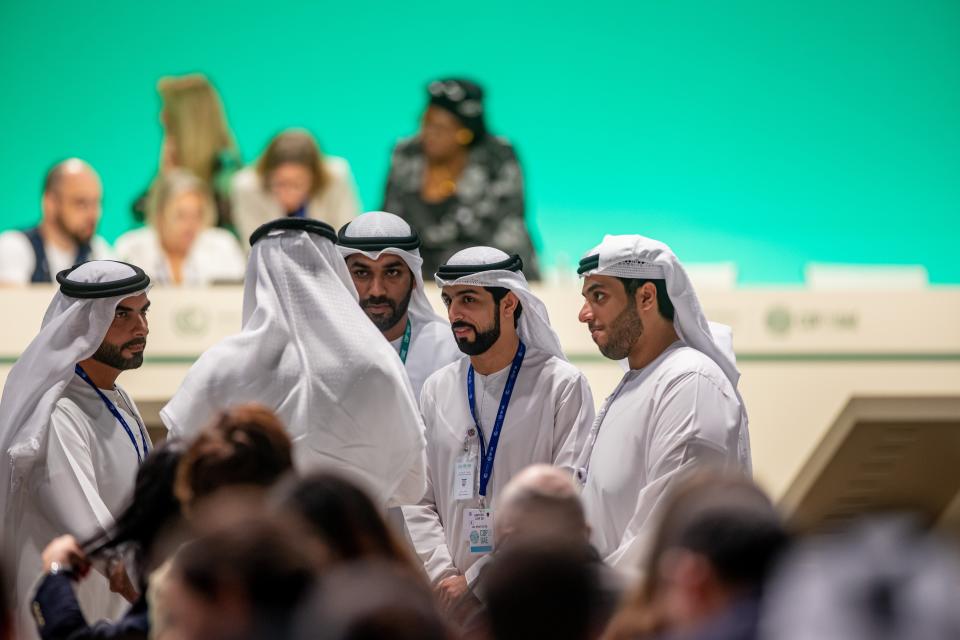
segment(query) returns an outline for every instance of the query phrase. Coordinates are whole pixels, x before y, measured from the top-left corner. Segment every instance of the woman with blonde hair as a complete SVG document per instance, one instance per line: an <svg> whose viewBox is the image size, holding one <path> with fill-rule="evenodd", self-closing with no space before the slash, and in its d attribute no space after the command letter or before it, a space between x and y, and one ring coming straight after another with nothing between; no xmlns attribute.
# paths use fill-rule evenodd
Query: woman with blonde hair
<svg viewBox="0 0 960 640"><path fill-rule="evenodd" d="M173 169L158 176L147 197L147 226L123 234L116 242L116 251L120 259L130 260L141 266L155 283L173 285L201 285L242 280L245 268L245 258L235 237L228 231L214 227L216 216L214 201L205 182L186 170Z"/></svg>
<svg viewBox="0 0 960 640"><path fill-rule="evenodd" d="M322 220L337 229L350 222L361 210L349 165L344 158L324 155L312 135L303 129L288 129L274 137L254 166L243 169L234 176L231 192L232 207L236 229L240 238L247 238L260 225L280 217L307 217Z"/></svg>
<svg viewBox="0 0 960 640"><path fill-rule="evenodd" d="M227 122L222 103L216 90L202 74L192 74L187 76L161 78L156 86L162 101L160 117L163 133L159 165L159 175L177 169L187 170L203 181L212 192L217 206L216 225L230 226L229 198L230 180L242 163ZM142 220L146 212L145 193L133 205L135 217Z"/></svg>

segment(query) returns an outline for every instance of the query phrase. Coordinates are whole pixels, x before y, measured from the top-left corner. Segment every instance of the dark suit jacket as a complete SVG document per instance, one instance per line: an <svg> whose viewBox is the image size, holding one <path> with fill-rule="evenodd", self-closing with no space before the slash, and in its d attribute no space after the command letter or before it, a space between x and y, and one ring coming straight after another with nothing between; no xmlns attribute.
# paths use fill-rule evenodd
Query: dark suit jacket
<svg viewBox="0 0 960 640"><path fill-rule="evenodd" d="M72 580L68 574L62 573L55 575L47 575L41 582L31 604L33 615L42 640L85 640L89 639L120 640L145 640L148 636L149 624L146 598L143 594L126 614L117 622L99 621L91 625L86 622L73 589Z"/></svg>

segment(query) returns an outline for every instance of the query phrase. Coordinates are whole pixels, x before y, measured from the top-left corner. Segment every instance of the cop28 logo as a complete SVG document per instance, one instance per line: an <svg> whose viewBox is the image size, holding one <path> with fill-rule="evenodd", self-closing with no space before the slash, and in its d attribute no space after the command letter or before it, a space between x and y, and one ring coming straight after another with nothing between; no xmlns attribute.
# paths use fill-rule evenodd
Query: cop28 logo
<svg viewBox="0 0 960 640"><path fill-rule="evenodd" d="M770 333L780 336L785 336L793 331L813 332L826 330L846 332L856 331L859 327L860 321L859 314L853 310L819 310L813 309L794 311L784 305L777 305L768 310L765 319L766 328Z"/></svg>
<svg viewBox="0 0 960 640"><path fill-rule="evenodd" d="M174 327L177 334L184 336L197 336L202 335L208 331L210 324L209 314L203 309L197 306L189 306L178 309L174 314Z"/></svg>

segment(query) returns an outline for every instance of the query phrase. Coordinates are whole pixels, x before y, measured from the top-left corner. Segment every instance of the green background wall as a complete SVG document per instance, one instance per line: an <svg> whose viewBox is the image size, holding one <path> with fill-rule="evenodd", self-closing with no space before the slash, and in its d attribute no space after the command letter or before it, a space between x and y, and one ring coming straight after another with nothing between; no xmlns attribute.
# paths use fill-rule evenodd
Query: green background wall
<svg viewBox="0 0 960 640"><path fill-rule="evenodd" d="M530 216L547 261L572 262L606 232L639 232L666 240L684 260L738 262L741 283L798 282L806 261L925 264L935 283L960 283L960 3L955 0L850 1L611 1L579 2L500 0L468 3L415 1L269 2L183 0L75 2L0 0L0 191L0 229L29 225L38 217L40 176L55 159L78 154L100 170L106 187L102 233L111 240L131 226L128 204L153 176L160 142L155 81L162 75L202 71L218 86L245 160L253 160L273 133L286 126L308 126L327 151L350 159L366 209L379 207L391 144L416 128L427 80L443 74L467 74L488 86L491 128L515 142L526 172Z"/></svg>

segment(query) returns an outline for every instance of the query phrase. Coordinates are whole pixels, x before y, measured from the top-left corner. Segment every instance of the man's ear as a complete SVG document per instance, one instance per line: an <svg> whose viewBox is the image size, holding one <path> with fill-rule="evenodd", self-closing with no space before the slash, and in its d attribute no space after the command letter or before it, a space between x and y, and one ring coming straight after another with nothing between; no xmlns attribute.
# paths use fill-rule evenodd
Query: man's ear
<svg viewBox="0 0 960 640"><path fill-rule="evenodd" d="M519 301L518 297L511 291L509 291L502 300L500 307L501 308L502 320L513 320Z"/></svg>
<svg viewBox="0 0 960 640"><path fill-rule="evenodd" d="M646 282L636 291L635 296L636 307L638 312L648 312L657 310L657 293L656 286L651 282Z"/></svg>

